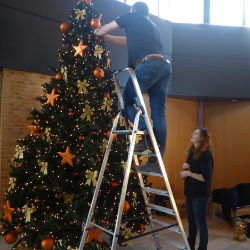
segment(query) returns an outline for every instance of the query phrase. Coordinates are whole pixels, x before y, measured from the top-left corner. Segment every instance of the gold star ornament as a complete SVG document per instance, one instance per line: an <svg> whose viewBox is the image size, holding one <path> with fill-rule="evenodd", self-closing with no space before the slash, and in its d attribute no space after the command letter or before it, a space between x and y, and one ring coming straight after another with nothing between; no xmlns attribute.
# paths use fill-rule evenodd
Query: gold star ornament
<svg viewBox="0 0 250 250"><path fill-rule="evenodd" d="M3 218L4 220L9 222L11 225L12 221L12 213L13 213L15 209L10 207L10 202L11 201L7 200L6 205L5 204L2 208L4 214Z"/></svg>
<svg viewBox="0 0 250 250"><path fill-rule="evenodd" d="M65 152L58 152L59 155L63 158L61 162L61 165L63 165L67 163L71 166L73 167L73 157L74 159L75 155L70 154L70 148L68 145L67 148Z"/></svg>
<svg viewBox="0 0 250 250"><path fill-rule="evenodd" d="M52 94L46 94L47 100L48 101L44 104L51 104L54 108L55 104L55 100L60 96L57 94L55 94L55 88L54 88L51 93Z"/></svg>
<svg viewBox="0 0 250 250"><path fill-rule="evenodd" d="M88 48L88 46L87 45L83 45L83 40L81 40L78 45L79 46L71 46L75 49L75 53L74 56L77 56L78 54L82 57L84 54L84 50Z"/></svg>

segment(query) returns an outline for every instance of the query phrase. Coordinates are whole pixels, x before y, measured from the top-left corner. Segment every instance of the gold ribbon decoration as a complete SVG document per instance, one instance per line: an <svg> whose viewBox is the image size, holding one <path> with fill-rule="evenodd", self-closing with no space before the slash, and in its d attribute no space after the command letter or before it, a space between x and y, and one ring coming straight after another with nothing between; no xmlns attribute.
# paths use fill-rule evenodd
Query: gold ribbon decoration
<svg viewBox="0 0 250 250"><path fill-rule="evenodd" d="M22 211L25 215L25 223L30 222L31 220L31 215L35 210L34 211L35 207L34 206L30 207L29 207L26 205L24 205Z"/></svg>
<svg viewBox="0 0 250 250"><path fill-rule="evenodd" d="M88 93L87 87L89 86L89 85L86 80L82 81L78 80L77 83L77 87L79 88L78 93L79 94L83 94L81 93L85 94Z"/></svg>
<svg viewBox="0 0 250 250"><path fill-rule="evenodd" d="M46 139L46 141L49 142L51 141L51 137L50 139L51 133L51 128L50 127L46 127L45 130L44 135L45 133Z"/></svg>
<svg viewBox="0 0 250 250"><path fill-rule="evenodd" d="M101 109L105 111L106 109L108 112L111 111L111 107L113 104L112 98L111 100L108 100L105 96L104 98L104 102L101 108Z"/></svg>
<svg viewBox="0 0 250 250"><path fill-rule="evenodd" d="M25 150L25 146L21 147L22 146L17 145L15 148L16 153L14 154L13 158L18 159L23 159L23 153Z"/></svg>
<svg viewBox="0 0 250 250"><path fill-rule="evenodd" d="M15 181L16 183L16 178L15 177L11 177L9 180L9 184L8 191L9 193L13 188L14 190L16 184Z"/></svg>
<svg viewBox="0 0 250 250"><path fill-rule="evenodd" d="M38 160L38 165L41 167L40 172L44 173L43 174L43 175L47 175L48 173L48 162L44 162L40 160Z"/></svg>
<svg viewBox="0 0 250 250"><path fill-rule="evenodd" d="M76 16L75 19L80 20L81 20L85 19L86 11L85 9L81 10L80 9L76 9L75 12Z"/></svg>
<svg viewBox="0 0 250 250"><path fill-rule="evenodd" d="M62 67L61 68L61 73L63 74L63 78L66 82L68 80L67 76L68 72L68 70L66 66Z"/></svg>
<svg viewBox="0 0 250 250"><path fill-rule="evenodd" d="M78 250L77 246L76 248L71 248L73 247L69 246L68 245L67 250Z"/></svg>
<svg viewBox="0 0 250 250"><path fill-rule="evenodd" d="M90 171L88 170L84 173L86 173L85 176L87 180L85 184L90 186L92 180L93 186L96 186L97 182L97 180L96 180L98 176L98 172L97 170L95 171Z"/></svg>
<svg viewBox="0 0 250 250"><path fill-rule="evenodd" d="M108 141L104 138L102 142L101 148L101 152L104 153L108 144Z"/></svg>
<svg viewBox="0 0 250 250"><path fill-rule="evenodd" d="M63 192L64 203L69 205L70 204L71 206L74 196L74 194L64 193Z"/></svg>
<svg viewBox="0 0 250 250"><path fill-rule="evenodd" d="M95 49L94 56L99 58L100 60L102 58L103 48L101 46L97 45L96 44Z"/></svg>
<svg viewBox="0 0 250 250"><path fill-rule="evenodd" d="M137 204L137 193L135 192L133 192L132 205L134 208Z"/></svg>
<svg viewBox="0 0 250 250"><path fill-rule="evenodd" d="M131 237L132 235L132 233L128 231L125 231L124 234L124 238L127 239ZM127 240L127 245L130 246L132 245L132 241L130 239L128 242Z"/></svg>
<svg viewBox="0 0 250 250"><path fill-rule="evenodd" d="M80 117L83 121L86 117L86 121L90 121L91 119L91 115L93 115L95 110L95 108L91 108L89 105L85 105L85 108L83 109L83 113Z"/></svg>
<svg viewBox="0 0 250 250"><path fill-rule="evenodd" d="M121 166L123 169L123 170L125 174L126 166L126 162L122 160L121 162Z"/></svg>

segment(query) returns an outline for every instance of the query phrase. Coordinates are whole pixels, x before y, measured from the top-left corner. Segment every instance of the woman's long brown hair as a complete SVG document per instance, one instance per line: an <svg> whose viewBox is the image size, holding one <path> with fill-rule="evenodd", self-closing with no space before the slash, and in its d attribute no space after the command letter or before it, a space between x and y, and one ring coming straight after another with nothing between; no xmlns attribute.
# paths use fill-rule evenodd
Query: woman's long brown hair
<svg viewBox="0 0 250 250"><path fill-rule="evenodd" d="M187 150L187 154L193 153L194 158L197 159L199 158L200 154L207 150L208 151L212 154L212 157L214 157L213 145L212 144L211 137L206 128L200 128L196 128L200 131L200 135L202 139L202 140L200 144L196 149L193 144L190 145Z"/></svg>

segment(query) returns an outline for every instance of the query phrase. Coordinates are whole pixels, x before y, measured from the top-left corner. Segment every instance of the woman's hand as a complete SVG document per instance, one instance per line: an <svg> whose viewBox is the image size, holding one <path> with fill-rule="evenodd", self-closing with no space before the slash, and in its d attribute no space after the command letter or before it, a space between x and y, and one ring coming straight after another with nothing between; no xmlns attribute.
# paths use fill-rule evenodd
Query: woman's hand
<svg viewBox="0 0 250 250"><path fill-rule="evenodd" d="M185 170L189 170L190 169L190 165L188 163L184 163L183 166L184 171Z"/></svg>
<svg viewBox="0 0 250 250"><path fill-rule="evenodd" d="M180 177L183 179L187 178L185 177L190 177L190 172L188 171L181 171L180 173Z"/></svg>

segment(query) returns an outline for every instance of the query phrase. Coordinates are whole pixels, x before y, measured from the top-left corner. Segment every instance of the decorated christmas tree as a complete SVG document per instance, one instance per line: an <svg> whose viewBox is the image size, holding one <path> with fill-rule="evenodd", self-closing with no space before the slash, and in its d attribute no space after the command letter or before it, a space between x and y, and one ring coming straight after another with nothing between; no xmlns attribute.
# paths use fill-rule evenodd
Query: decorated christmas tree
<svg viewBox="0 0 250 250"><path fill-rule="evenodd" d="M77 249L82 233L82 222L86 220L109 136L113 120L118 111L117 98L115 92L110 68L109 51L105 46L104 41L94 35L94 29L100 27L100 16L95 11L90 0L81 0L73 10L68 21L59 25L62 32L62 47L58 52L58 65L54 76L49 83L42 85L44 93L38 99L41 104L41 110L33 109L30 114L30 133L25 138L18 140L11 165L9 185L5 195L5 204L3 208L2 229L6 242L12 244L16 242L16 249L72 249ZM116 218L117 210L124 173L125 162L127 155L127 144L125 136L117 136L114 141L105 176L98 201L98 205L94 215L94 220L99 224L105 224L107 228L112 228ZM122 237L126 238L131 232L140 233L144 231L144 226L147 221L144 203L138 183L136 172L132 171L130 177L123 218L133 218L128 222L123 224ZM108 244L102 241L101 230L92 228L89 232L85 249L108 249ZM140 216L139 220L132 219Z"/></svg>

